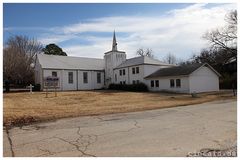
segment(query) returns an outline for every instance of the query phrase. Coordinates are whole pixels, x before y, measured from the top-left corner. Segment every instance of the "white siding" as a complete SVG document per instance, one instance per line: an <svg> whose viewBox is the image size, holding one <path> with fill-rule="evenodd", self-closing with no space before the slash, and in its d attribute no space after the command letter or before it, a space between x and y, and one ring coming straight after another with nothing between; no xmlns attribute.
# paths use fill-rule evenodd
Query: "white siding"
<svg viewBox="0 0 240 160"><path fill-rule="evenodd" d="M76 78L77 71L75 70L63 70L62 73L62 84L63 90L77 90L77 76ZM69 83L68 78L68 73L71 72L73 73L73 83Z"/></svg>
<svg viewBox="0 0 240 160"><path fill-rule="evenodd" d="M59 89L57 90L87 90L100 89L104 87L104 72L102 71L87 71L77 70L79 71L73 70L58 70L44 69L43 72L44 77L51 76L53 71L57 72L57 76L59 77ZM88 74L88 83L83 83L83 72L87 72ZM68 74L69 72L73 72L73 83L69 83L68 78ZM101 83L97 83L97 73L101 73Z"/></svg>
<svg viewBox="0 0 240 160"><path fill-rule="evenodd" d="M133 81L137 81L138 80L140 82L145 82L144 77L144 65L135 65L137 66L133 66L117 69L114 70L114 83L115 83L119 84L121 80L122 81L126 81L126 84L133 84ZM125 69L125 75L121 75L120 77L119 71ZM139 69L139 73L136 73L136 68L138 67ZM133 74L132 69L133 68L135 68L135 74ZM117 82L115 79L115 74L117 77Z"/></svg>
<svg viewBox="0 0 240 160"><path fill-rule="evenodd" d="M97 83L97 75L98 71L83 71L79 70L78 73L78 90L85 90L100 89L104 87L104 72L100 72L99 70L99 73L101 73L101 83ZM86 72L87 72L88 79L88 83L84 83L83 77L83 73Z"/></svg>
<svg viewBox="0 0 240 160"><path fill-rule="evenodd" d="M219 91L219 78L216 74L216 73L212 71L212 70L207 67L201 67L190 75L190 92L204 92L215 91Z"/></svg>
<svg viewBox="0 0 240 160"><path fill-rule="evenodd" d="M167 77L163 78L159 78L151 79L154 80L154 87L151 87L151 81L152 80L147 80L147 84L150 91L167 91L174 92L189 93L189 77ZM181 81L181 87L176 87L176 79L180 79ZM174 87L170 87L170 79L174 79L175 86ZM159 87L156 87L155 80L159 80Z"/></svg>
<svg viewBox="0 0 240 160"><path fill-rule="evenodd" d="M132 84L135 79L135 81L139 80L139 82L146 83L148 83L148 81L143 78L158 70L161 68L165 68L170 66L149 65L145 65L145 64L143 65L139 65L131 66L123 68L117 69L114 70L114 83L120 83L120 81L126 81L126 84ZM119 71L120 70L122 70L125 69L125 73L127 74L120 76ZM139 67L139 73L136 73L136 67ZM133 74L132 69L133 68L135 68L135 74ZM115 81L115 75L117 75L117 81Z"/></svg>
<svg viewBox="0 0 240 160"><path fill-rule="evenodd" d="M128 78L129 80L128 76L129 72L128 74L128 67L125 67L127 68L115 69L114 72L114 82L115 84L119 84L121 80L122 81L125 81L127 85L128 83L129 85ZM125 75L122 74L121 77L119 73L120 70L124 70L125 69ZM116 81L115 77L116 75L117 79Z"/></svg>
<svg viewBox="0 0 240 160"><path fill-rule="evenodd" d="M34 70L35 71L34 75L35 79L35 84L40 84L42 89L42 69L38 59L37 58Z"/></svg>
<svg viewBox="0 0 240 160"><path fill-rule="evenodd" d="M138 79L140 81L138 82L143 82L144 72L144 66L142 65L137 65L139 66L135 66L129 67L129 84L133 84L133 81L135 81L135 84ZM139 67L139 73L136 73L136 67ZM135 68L135 74L133 74L132 69L133 68Z"/></svg>
<svg viewBox="0 0 240 160"><path fill-rule="evenodd" d="M94 89L102 89L104 86L104 72L102 72L92 71L92 75L93 81L92 80L93 88ZM97 83L97 73L101 73L101 83Z"/></svg>
<svg viewBox="0 0 240 160"><path fill-rule="evenodd" d="M107 86L111 83L115 83L114 71L113 69L118 66L126 60L126 56L125 52L112 51L108 53L107 52L104 56L105 64L105 73Z"/></svg>

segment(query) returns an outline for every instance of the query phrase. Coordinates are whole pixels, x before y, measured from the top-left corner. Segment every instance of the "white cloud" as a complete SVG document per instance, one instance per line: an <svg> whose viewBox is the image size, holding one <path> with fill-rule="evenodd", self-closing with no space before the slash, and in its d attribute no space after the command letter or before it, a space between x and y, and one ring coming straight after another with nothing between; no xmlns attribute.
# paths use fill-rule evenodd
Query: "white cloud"
<svg viewBox="0 0 240 160"><path fill-rule="evenodd" d="M128 33L124 36L118 36L117 38L119 50L123 50L127 52L128 58L134 56L137 49L141 47L150 48L153 50L155 55L159 58L161 58L165 55L170 52L183 59L187 59L194 52L198 52L201 48L206 47L206 41L202 39L202 35L208 30L218 27L223 26L225 23L224 19L226 14L229 10L236 9L236 5L232 4L220 4L210 7L205 4L195 4L185 8L172 10L163 15L147 16L127 16L105 17L94 19L79 23L62 27L56 27L51 29L55 31L56 35L52 35L39 39L44 43L48 43L53 42L57 43L76 38L87 40L92 43L84 45L85 44L63 46L63 48L69 55L102 58L105 52L111 49L112 38L99 36L100 37L95 37L92 35L88 35L83 37L79 36L74 36L75 34L93 32L112 32L115 28L117 32Z"/></svg>
<svg viewBox="0 0 240 160"><path fill-rule="evenodd" d="M69 40L77 37L73 35L64 34L66 35L47 34L43 34L38 40L45 45L51 43L58 43L63 42L67 40Z"/></svg>

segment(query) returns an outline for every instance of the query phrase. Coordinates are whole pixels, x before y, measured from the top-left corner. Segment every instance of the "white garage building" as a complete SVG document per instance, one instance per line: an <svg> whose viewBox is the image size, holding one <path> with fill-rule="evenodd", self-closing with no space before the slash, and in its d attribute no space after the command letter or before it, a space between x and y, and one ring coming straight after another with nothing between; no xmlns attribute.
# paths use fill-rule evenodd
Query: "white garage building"
<svg viewBox="0 0 240 160"><path fill-rule="evenodd" d="M35 68L35 84L40 84L43 91L44 87L44 79L49 76L59 77L58 90L90 90L106 88L112 83L119 84L133 84L142 83L146 84L151 91L168 91L188 93L197 92L219 91L219 78L220 74L215 71L209 64L198 64L182 66L177 66L170 64L164 63L156 59L144 56L137 57L126 59L126 53L122 51L117 51L117 43L114 31L112 50L105 53L104 55L104 59L89 58L65 56L60 56L40 54L37 57Z"/></svg>
<svg viewBox="0 0 240 160"><path fill-rule="evenodd" d="M146 77L144 78L150 81L149 82L148 85L150 90L155 91L168 91L185 93L204 92L215 91L219 91L219 76L221 75L208 64L206 63L204 64L195 64L189 65L179 66L168 68L160 69Z"/></svg>

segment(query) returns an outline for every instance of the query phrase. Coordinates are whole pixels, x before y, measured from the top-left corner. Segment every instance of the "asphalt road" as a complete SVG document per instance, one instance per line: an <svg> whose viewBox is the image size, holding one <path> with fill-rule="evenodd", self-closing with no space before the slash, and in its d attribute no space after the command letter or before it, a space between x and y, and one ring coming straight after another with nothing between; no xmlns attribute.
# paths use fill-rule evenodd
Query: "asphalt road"
<svg viewBox="0 0 240 160"><path fill-rule="evenodd" d="M3 152L4 156L28 157L29 156L55 156L59 157L66 156L121 156L186 156L192 153L196 153L203 149L228 149L229 147L236 146L237 132L237 101L229 100L227 101L219 101L195 105L147 111L98 116L71 118L58 120L54 122L40 123L22 127L16 127L8 130L8 134L5 129L3 135Z"/></svg>

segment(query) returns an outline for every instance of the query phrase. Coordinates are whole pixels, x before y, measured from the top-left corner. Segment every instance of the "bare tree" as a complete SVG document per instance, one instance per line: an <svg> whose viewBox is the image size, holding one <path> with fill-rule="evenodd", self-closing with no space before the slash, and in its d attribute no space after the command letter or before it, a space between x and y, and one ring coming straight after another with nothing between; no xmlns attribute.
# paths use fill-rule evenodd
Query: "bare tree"
<svg viewBox="0 0 240 160"><path fill-rule="evenodd" d="M177 64L177 59L175 55L171 53L169 53L164 57L163 61L169 64Z"/></svg>
<svg viewBox="0 0 240 160"><path fill-rule="evenodd" d="M237 57L237 11L235 10L233 11L232 11L226 15L225 20L228 24L225 27L213 30L204 34L203 38L209 41L211 45L212 49L220 49L224 50L233 56Z"/></svg>
<svg viewBox="0 0 240 160"><path fill-rule="evenodd" d="M40 53L43 47L42 46L39 42L34 39L31 39L25 36L14 36L9 38L3 51L3 76L4 80L11 80L11 82L16 83L26 84L29 83L33 83L34 78L34 74L33 69L30 65L35 62L36 55Z"/></svg>
<svg viewBox="0 0 240 160"><path fill-rule="evenodd" d="M30 38L26 36L19 36L18 35L10 37L6 43L7 47L9 47L17 50L18 52L18 53L27 55L29 59L34 60L35 60L35 56L40 53L41 53L43 48L42 44L35 39L34 38Z"/></svg>
<svg viewBox="0 0 240 160"><path fill-rule="evenodd" d="M154 56L152 53L154 52L149 48L146 49L140 48L136 51L137 56L138 55L143 56L147 56L153 58Z"/></svg>

